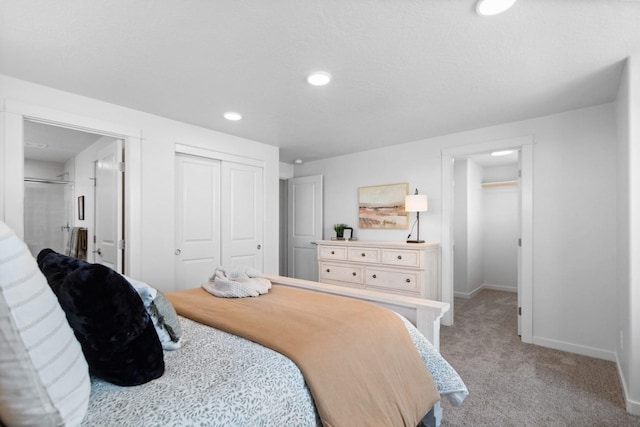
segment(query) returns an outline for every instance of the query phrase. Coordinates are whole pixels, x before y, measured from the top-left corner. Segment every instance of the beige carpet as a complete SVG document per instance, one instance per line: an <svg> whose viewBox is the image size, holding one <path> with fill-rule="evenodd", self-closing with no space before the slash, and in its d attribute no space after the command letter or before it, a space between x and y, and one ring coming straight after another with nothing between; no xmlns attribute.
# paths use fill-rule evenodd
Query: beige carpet
<svg viewBox="0 0 640 427"><path fill-rule="evenodd" d="M463 378L470 393L461 407L453 407L443 399L442 405L444 412L443 426L640 426L640 418L628 414L625 410L623 394L614 363L537 346L521 343L517 335L516 310L517 299L516 293L482 290L473 299L455 299L455 324L451 327L443 326L441 332L441 352Z"/></svg>

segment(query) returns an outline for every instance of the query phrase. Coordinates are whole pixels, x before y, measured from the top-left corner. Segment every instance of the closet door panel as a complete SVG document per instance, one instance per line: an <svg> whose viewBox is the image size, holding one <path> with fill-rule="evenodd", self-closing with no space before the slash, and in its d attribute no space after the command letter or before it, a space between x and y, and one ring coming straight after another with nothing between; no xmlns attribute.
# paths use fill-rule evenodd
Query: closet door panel
<svg viewBox="0 0 640 427"><path fill-rule="evenodd" d="M176 289L186 289L196 287L207 281L220 261L220 161L181 154L176 156L176 234L175 238L176 246L174 250L176 263Z"/></svg>
<svg viewBox="0 0 640 427"><path fill-rule="evenodd" d="M228 162L222 162L222 201L221 205L222 213L222 258L224 266L243 266L252 267L262 271L263 265L262 247L263 243L263 199L264 195L263 186L263 169L257 166Z"/></svg>

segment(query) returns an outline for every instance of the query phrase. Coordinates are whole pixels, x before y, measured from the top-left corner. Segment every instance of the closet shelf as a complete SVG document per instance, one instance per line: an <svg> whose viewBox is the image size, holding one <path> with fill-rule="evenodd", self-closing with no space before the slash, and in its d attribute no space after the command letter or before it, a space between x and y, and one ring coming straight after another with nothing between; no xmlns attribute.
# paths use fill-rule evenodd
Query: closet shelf
<svg viewBox="0 0 640 427"><path fill-rule="evenodd" d="M504 187L509 186L515 186L519 185L517 180L511 180L509 181L502 181L488 182L484 182L481 184L482 188Z"/></svg>

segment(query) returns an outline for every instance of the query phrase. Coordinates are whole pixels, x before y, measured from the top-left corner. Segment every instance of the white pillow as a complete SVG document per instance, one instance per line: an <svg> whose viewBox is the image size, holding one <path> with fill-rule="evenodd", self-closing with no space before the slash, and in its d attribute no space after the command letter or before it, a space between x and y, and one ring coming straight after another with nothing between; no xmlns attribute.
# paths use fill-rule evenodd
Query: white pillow
<svg viewBox="0 0 640 427"><path fill-rule="evenodd" d="M8 426L78 426L86 414L90 391L90 380L86 360L62 309L27 247L4 222L0 221L0 422Z"/></svg>

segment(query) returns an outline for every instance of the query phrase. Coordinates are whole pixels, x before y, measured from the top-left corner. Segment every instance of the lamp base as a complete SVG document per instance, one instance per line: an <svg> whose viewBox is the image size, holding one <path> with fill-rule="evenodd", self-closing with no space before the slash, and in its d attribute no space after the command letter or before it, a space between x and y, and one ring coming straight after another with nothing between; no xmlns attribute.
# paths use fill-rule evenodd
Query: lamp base
<svg viewBox="0 0 640 427"><path fill-rule="evenodd" d="M405 242L410 243L425 243L425 241L423 240L408 240Z"/></svg>

